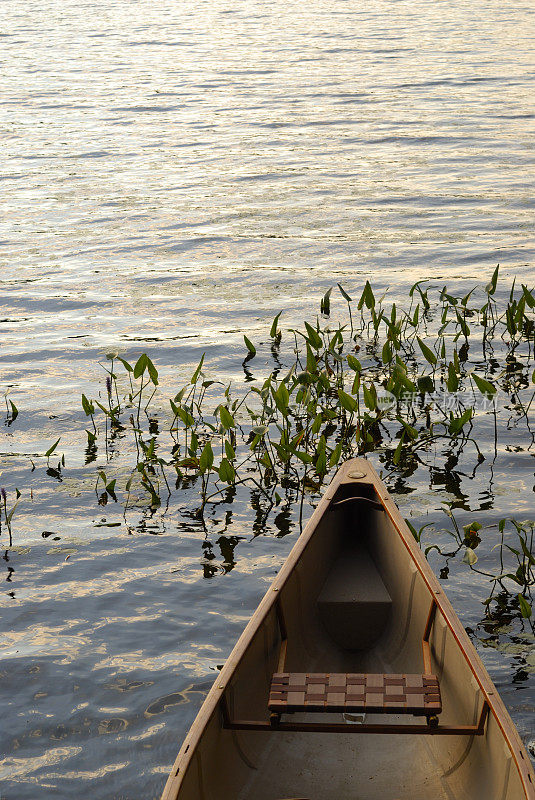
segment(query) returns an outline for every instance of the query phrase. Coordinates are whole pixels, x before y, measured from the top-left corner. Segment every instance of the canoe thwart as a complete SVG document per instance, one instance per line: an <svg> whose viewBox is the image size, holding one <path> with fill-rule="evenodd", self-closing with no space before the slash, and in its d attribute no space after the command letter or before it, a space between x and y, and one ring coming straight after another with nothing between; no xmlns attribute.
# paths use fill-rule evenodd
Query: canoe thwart
<svg viewBox="0 0 535 800"><path fill-rule="evenodd" d="M363 713L410 714L420 716L434 716L440 714L442 710L439 682L436 676L431 674L370 674L310 673L275 673L272 679L268 704L269 711L280 713L309 712L354 712Z"/></svg>
<svg viewBox="0 0 535 800"><path fill-rule="evenodd" d="M385 511L384 506L379 502L370 498L363 496L359 495L355 495L331 503L329 507L330 509L334 509L340 506L348 503L352 503L359 502L364 503L379 511Z"/></svg>
<svg viewBox="0 0 535 800"><path fill-rule="evenodd" d="M352 724L342 723L294 722L282 721L280 713L272 712L269 721L255 720L231 719L225 695L221 699L222 724L224 729L239 731L269 731L314 733L373 734L427 735L440 736L483 736L490 710L488 701L483 702L477 725L438 725L434 715L428 718L427 724L374 723Z"/></svg>
<svg viewBox="0 0 535 800"><path fill-rule="evenodd" d="M222 723L225 729L240 731L262 731L267 732L275 730L281 732L362 734L405 735L460 736L483 736L485 732L485 722L481 725L442 725L434 726L426 724L399 724L395 723L381 724L355 724L291 722L279 721L277 725L269 721L258 721L238 719ZM484 705L485 721L488 715L488 707Z"/></svg>

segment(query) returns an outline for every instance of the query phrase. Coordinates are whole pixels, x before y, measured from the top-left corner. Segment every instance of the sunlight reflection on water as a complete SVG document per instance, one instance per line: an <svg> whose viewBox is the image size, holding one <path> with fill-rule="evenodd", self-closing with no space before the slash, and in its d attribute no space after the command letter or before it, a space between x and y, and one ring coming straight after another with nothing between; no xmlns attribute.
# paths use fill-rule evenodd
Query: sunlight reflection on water
<svg viewBox="0 0 535 800"><path fill-rule="evenodd" d="M21 511L2 604L7 637L0 672L5 694L2 768L5 800L33 800L34 796L79 797L81 781L94 799L157 797L181 739L218 669L296 535L251 539L251 516L246 506L235 509L231 532L240 537L237 565L230 564L234 545L222 537L202 550L203 530L182 518L182 506L171 507L167 520L147 524L146 537L127 536L124 528L94 527L122 521L113 509L99 515L81 469L79 396L97 380L96 360L110 347L132 356L148 350L158 363L165 386L176 386L205 349L214 374L242 380L243 330L258 338L279 309L287 326L316 311L320 294L338 281L355 291L367 278L402 299L413 281L425 277L449 285L486 279L498 261L504 273L533 281L533 122L535 118L532 9L507 0L390 3L374 0L361 9L340 0L322 0L311 5L247 0L231 8L222 0L174 4L56 1L20 3L3 2L1 99L3 219L0 223L2 266L0 274L0 382L21 409L18 428L4 429L1 469L34 488L33 511ZM482 653L525 738L532 737L533 700L521 671L533 669L528 644L504 654L487 646ZM72 475L54 494L19 454L42 452L59 434ZM533 497L521 489L527 459L510 454L493 486L502 513L514 513L516 496L534 516ZM469 583L452 574L447 588L466 625L478 622ZM436 506L443 487L421 485L417 502ZM472 497L483 497L486 481L473 480ZM415 499L401 498L407 515Z"/></svg>

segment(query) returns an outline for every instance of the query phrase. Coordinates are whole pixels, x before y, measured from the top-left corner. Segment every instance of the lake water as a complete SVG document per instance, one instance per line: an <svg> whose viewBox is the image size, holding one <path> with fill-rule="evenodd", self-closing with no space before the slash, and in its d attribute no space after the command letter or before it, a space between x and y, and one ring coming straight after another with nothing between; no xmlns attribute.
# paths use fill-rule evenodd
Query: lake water
<svg viewBox="0 0 535 800"><path fill-rule="evenodd" d="M20 409L19 419L0 434L1 485L23 489L24 501L14 518L15 544L5 562L2 598L3 638L0 671L4 727L0 735L1 796L7 800L31 800L40 797L134 800L158 797L180 743L216 673L298 533L295 524L284 537L250 535L254 514L245 502L236 505L231 523L215 508L208 537L188 514L190 494L128 536L117 511L99 509L84 462L80 393L93 391L101 373L96 362L110 348L134 358L145 350L157 361L165 386L177 386L205 350L211 371L224 379L243 380L243 332L258 340L281 308L287 326L318 310L319 296L336 281L357 292L367 278L402 302L412 282L423 277L456 288L487 279L499 261L503 275L534 283L533 123L535 118L534 16L532 7L507 0L420 2L242 2L150 3L3 0L0 39L1 219L0 224L0 386ZM475 641L529 748L535 753L533 640L525 631L503 629L500 641L480 630ZM513 433L494 476L490 520L517 513L534 518L533 458ZM445 586L465 625L475 631L483 615L469 576L459 570ZM422 481L399 500L406 516L424 507L438 520L433 492ZM67 466L62 483L46 475L41 455L59 435ZM477 507L484 476L465 490Z"/></svg>

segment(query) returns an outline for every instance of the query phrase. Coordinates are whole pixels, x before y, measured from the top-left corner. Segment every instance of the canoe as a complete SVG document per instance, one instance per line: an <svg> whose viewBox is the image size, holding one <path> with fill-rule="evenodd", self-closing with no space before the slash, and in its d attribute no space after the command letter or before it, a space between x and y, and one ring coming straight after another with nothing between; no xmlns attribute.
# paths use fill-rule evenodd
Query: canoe
<svg viewBox="0 0 535 800"><path fill-rule="evenodd" d="M535 776L526 751L500 697L459 620L378 475L365 459L354 459L342 465L269 590L260 603L208 695L184 741L162 795L162 800L493 800L535 799Z"/></svg>

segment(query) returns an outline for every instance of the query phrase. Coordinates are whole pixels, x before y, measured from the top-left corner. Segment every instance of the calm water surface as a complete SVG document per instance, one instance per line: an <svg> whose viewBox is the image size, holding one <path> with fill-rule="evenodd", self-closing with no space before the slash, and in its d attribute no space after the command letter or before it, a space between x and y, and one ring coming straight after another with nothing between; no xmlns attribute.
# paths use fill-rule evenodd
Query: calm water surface
<svg viewBox="0 0 535 800"><path fill-rule="evenodd" d="M245 500L228 512L213 510L208 535L187 514L191 498L187 494L156 519L144 518L129 537L116 512L98 508L84 461L80 392L94 392L99 360L108 347L133 357L147 350L161 368L164 385L177 386L203 351L214 374L242 381L243 331L258 339L279 309L288 325L317 310L318 296L338 281L356 292L367 277L401 301L414 280L427 277L455 288L485 279L499 261L505 274L533 283L533 124L535 112L534 7L509 0L421 2L223 2L19 2L4 0L2 7L0 93L2 219L0 223L0 385L22 410L18 420L0 434L2 483L34 491L15 518L16 543L4 564L3 637L0 665L3 729L0 733L1 798L12 800L47 797L134 800L157 797L183 736L221 664L297 535L296 524L286 524L284 537L251 535L254 514ZM480 632L476 643L529 747L535 748L532 638L504 633L500 646ZM511 513L534 517L533 459L512 434L494 474L490 521ZM446 588L465 625L475 629L481 619L480 588L462 571L449 577ZM61 485L45 475L41 460L33 473L27 457L44 451L60 434L68 468ZM405 515L436 509L441 501L420 476L400 501ZM463 487L476 509L489 479L485 469Z"/></svg>

